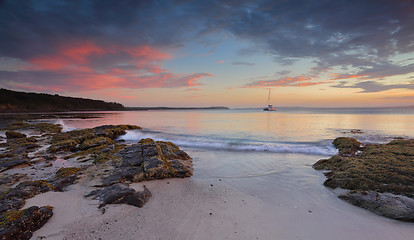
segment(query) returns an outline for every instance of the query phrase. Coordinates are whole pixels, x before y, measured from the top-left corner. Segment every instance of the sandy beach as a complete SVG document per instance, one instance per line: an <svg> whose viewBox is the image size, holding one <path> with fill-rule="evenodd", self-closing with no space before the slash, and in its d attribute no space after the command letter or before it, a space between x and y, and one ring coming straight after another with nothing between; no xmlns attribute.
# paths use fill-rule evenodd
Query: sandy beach
<svg viewBox="0 0 414 240"><path fill-rule="evenodd" d="M102 174L109 170L103 165L92 165L72 184L59 191L38 192L34 197L26 199L23 209L33 206L53 206L53 216L39 229L33 233L32 239L158 239L247 239L309 239L313 240L336 239L410 239L414 234L413 224L386 218L350 204L338 198L339 189L333 190L322 185L326 178L323 173L312 168L313 163L325 156L312 154L292 153L271 153L264 151L241 151L184 147L183 150L189 154L194 165L194 174L185 178L167 178L162 180L142 179L128 185L136 191L142 191L145 185L153 195L142 208L124 204L108 204L102 208L98 208L102 202L84 196L97 189L94 185L101 184ZM78 166L83 167L75 157L64 160L62 151L57 159L51 160L49 164L13 168L8 170L8 174L25 173L34 180L49 178L50 184L56 184L56 175L51 177L63 161L66 167ZM136 151L135 144L143 138L150 134L140 130L134 130L125 135L128 144L132 144L123 155L123 161L131 161L127 153ZM316 152L324 148L306 145L312 152L316 147ZM121 172L129 164L118 164ZM281 146L275 143L274 147L286 148L294 145ZM160 135L149 135L156 138Z"/></svg>
<svg viewBox="0 0 414 240"><path fill-rule="evenodd" d="M152 192L153 196L143 208L138 208L124 204L114 205L108 205L104 214L97 207L97 201L85 199L81 196L92 189L82 184L73 185L68 192L50 192L38 195L27 201L26 206L37 205L50 205L55 208L53 217L39 230L34 233L32 239L200 239L345 239L408 239L414 234L414 230L410 224L382 218L362 209L350 205L332 196L333 203L341 205L340 209L335 209L330 206L315 206L312 210L308 210L302 206L292 206L287 202L280 202L276 204L271 204L256 197L237 190L219 179L203 180L189 178L187 179L168 179L137 183L130 185L137 190L141 190L144 183Z"/></svg>

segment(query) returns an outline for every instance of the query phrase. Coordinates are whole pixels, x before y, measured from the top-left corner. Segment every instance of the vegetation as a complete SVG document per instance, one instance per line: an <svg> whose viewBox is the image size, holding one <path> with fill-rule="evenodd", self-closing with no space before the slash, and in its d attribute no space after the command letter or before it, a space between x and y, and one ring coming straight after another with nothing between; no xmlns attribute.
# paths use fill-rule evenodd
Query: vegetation
<svg viewBox="0 0 414 240"><path fill-rule="evenodd" d="M15 221L23 217L26 209L22 210L14 209L4 213L1 217L0 222L0 228L4 227L6 225L11 222Z"/></svg>
<svg viewBox="0 0 414 240"><path fill-rule="evenodd" d="M7 131L6 134L7 139L20 138L26 138L26 135L19 132L13 131Z"/></svg>
<svg viewBox="0 0 414 240"><path fill-rule="evenodd" d="M342 155L351 155L355 154L358 150L361 150L361 143L355 139L354 138L344 137L338 137L340 138L336 138L332 143L339 151L339 154Z"/></svg>
<svg viewBox="0 0 414 240"><path fill-rule="evenodd" d="M124 110L124 106L118 103L112 102L105 102L101 100L96 100L80 98L68 97L60 96L56 94L55 95L40 93L34 93L18 92L5 89L0 89L0 112L28 112L51 111L62 111L85 110Z"/></svg>
<svg viewBox="0 0 414 240"><path fill-rule="evenodd" d="M56 177L60 178L64 177L68 177L77 173L82 170L82 169L75 167L69 167L67 168L60 168L56 173Z"/></svg>

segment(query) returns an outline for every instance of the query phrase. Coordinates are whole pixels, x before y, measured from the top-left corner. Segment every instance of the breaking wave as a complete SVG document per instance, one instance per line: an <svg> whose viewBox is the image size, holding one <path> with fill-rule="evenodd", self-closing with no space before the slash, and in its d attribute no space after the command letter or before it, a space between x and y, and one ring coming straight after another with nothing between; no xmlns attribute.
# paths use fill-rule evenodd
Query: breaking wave
<svg viewBox="0 0 414 240"><path fill-rule="evenodd" d="M158 141L171 141L181 147L224 150L233 151L250 151L261 152L284 153L296 153L318 155L326 155L328 156L337 154L337 149L335 149L329 141L311 143L289 142L274 142L268 141L264 142L247 139L239 139L211 138L193 135L183 135L149 131L131 130L124 135L119 137L119 140L124 140L127 142L136 142L144 138L151 138Z"/></svg>

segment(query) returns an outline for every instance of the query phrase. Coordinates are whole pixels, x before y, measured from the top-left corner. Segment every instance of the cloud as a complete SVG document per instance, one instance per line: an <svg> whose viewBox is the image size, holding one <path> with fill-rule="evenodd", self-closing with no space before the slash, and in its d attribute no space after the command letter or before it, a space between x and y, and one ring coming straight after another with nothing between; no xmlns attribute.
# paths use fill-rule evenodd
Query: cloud
<svg viewBox="0 0 414 240"><path fill-rule="evenodd" d="M281 70L283 71L279 71L274 74L277 76L290 74L292 72L288 70Z"/></svg>
<svg viewBox="0 0 414 240"><path fill-rule="evenodd" d="M339 88L359 88L364 90L359 93L369 93L380 92L389 90L394 89L414 89L414 83L404 84L395 84L385 85L381 83L378 83L374 81L363 81L365 82L360 82L353 85L347 85L346 86L347 82L341 82L338 84L330 87Z"/></svg>
<svg viewBox="0 0 414 240"><path fill-rule="evenodd" d="M297 76L295 77L285 77L274 80L259 80L249 83L244 86L244 88L257 88L276 87L304 87L317 85L326 83L325 81L315 82L313 82L311 77L305 76Z"/></svg>
<svg viewBox="0 0 414 240"><path fill-rule="evenodd" d="M102 87L106 81L112 86L140 85L145 87L168 86L187 86L184 74L175 74L163 68L162 63L166 58L165 49L175 49L200 40L207 44L211 42L221 42L216 37L225 33L250 44L250 48L240 49L239 53L244 57L266 53L281 65L288 65L302 59L312 60L315 66L307 75L318 75L330 69L343 69L343 72L337 72L336 80L344 79L344 74L359 75L371 80L414 72L413 65L404 61L397 63L390 63L393 57L400 54L413 53L414 25L414 2L405 0L350 1L346 0L326 1L293 0L289 1L259 0L253 1L220 1L216 0L194 1L168 0L161 3L157 1L123 1L116 4L110 1L48 0L39 1L5 0L0 2L0 59L7 58L7 67L0 67L2 74L0 81L17 84L23 84L22 75L26 77L27 84L37 85L38 81L47 83L52 80L36 79L30 74L54 77L56 87L70 85L63 80L72 80L74 88L85 88L83 81L89 80L93 82L85 87ZM155 54L160 53L158 57L139 52L146 47ZM66 76L73 68L77 75ZM353 69L352 74L344 69ZM11 66L11 59L16 60ZM178 84L180 78L183 82ZM20 79L17 83L14 79Z"/></svg>
<svg viewBox="0 0 414 240"><path fill-rule="evenodd" d="M162 62L170 57L170 55L149 46L140 46L128 47L115 45L105 46L100 46L95 43L89 41L70 43L58 47L55 52L48 55L41 55L27 59L29 64L22 65L21 69L14 71L0 71L0 79L8 79L6 85L15 88L38 90L45 90L48 88L55 91L65 91L94 90L112 88L163 88L190 87L202 85L196 80L213 75L209 73L178 74L170 72L162 67ZM34 86L48 86L40 88Z"/></svg>
<svg viewBox="0 0 414 240"><path fill-rule="evenodd" d="M232 65L238 65L249 66L253 66L256 64L248 62L236 61L237 62L232 62Z"/></svg>
<svg viewBox="0 0 414 240"><path fill-rule="evenodd" d="M217 61L218 64L220 64L224 63L224 60L221 60Z"/></svg>

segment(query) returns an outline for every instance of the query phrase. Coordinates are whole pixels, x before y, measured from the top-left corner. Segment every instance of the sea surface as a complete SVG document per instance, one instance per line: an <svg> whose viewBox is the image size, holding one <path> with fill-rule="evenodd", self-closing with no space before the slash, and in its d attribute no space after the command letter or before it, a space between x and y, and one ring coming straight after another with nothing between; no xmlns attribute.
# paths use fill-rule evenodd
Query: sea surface
<svg viewBox="0 0 414 240"><path fill-rule="evenodd" d="M274 207L267 211L274 211L275 221L279 221L278 231L287 231L282 234L288 239L412 239L414 235L414 225L387 219L351 205L337 198L337 191L322 186L325 178L322 172L314 170L311 166L318 160L330 157L338 152L331 143L336 137L351 136L366 144L377 143L385 143L398 138L414 138L414 108L315 109L299 108L281 108L274 112L265 112L260 109L202 110L125 111L97 113L102 118L88 119L61 119L52 121L63 125L65 131L82 128L88 128L106 124L132 124L141 126L143 130L132 130L120 138L129 143L137 142L142 138L152 138L156 140L171 141L187 152L194 159L194 178L209 181L218 181L230 185L238 190L258 198ZM305 227L291 228L299 224Z"/></svg>

